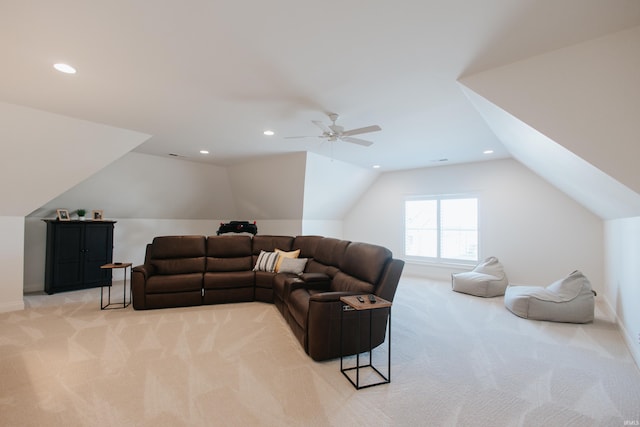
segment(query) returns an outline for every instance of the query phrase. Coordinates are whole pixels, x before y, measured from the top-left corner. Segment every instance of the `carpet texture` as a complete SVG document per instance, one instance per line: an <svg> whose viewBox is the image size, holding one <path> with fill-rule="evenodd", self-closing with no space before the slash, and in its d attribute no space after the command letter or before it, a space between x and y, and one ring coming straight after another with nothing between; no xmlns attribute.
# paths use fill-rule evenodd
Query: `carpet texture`
<svg viewBox="0 0 640 427"><path fill-rule="evenodd" d="M540 322L518 318L506 310L502 298L485 299L452 292L448 283L403 277L392 310L392 364L390 384L356 391L339 370L339 359L318 363L307 357L274 306L258 302L147 311L99 310L99 289L48 295L26 295L24 311L0 314L0 425L6 426L215 426L287 425L298 426L610 426L637 425L640 418L640 374L613 321L596 308L596 319L592 324L581 325ZM386 368L386 344L374 352L374 364Z"/></svg>

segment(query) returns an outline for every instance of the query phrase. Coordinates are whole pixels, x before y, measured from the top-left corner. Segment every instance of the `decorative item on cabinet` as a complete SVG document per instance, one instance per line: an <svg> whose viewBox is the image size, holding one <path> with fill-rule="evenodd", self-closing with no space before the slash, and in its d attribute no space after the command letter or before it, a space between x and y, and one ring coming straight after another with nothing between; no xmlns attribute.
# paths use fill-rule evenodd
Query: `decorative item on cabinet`
<svg viewBox="0 0 640 427"><path fill-rule="evenodd" d="M113 233L115 221L105 221L51 220L47 219L47 232L45 278L45 292L52 294L58 292L97 287L111 282L111 270L100 269L102 265L111 263L113 258Z"/></svg>
<svg viewBox="0 0 640 427"><path fill-rule="evenodd" d="M92 213L92 220L97 221L102 221L103 219L103 211L101 210L93 210Z"/></svg>
<svg viewBox="0 0 640 427"><path fill-rule="evenodd" d="M60 221L69 221L70 219L69 213L67 209L57 209L57 219Z"/></svg>

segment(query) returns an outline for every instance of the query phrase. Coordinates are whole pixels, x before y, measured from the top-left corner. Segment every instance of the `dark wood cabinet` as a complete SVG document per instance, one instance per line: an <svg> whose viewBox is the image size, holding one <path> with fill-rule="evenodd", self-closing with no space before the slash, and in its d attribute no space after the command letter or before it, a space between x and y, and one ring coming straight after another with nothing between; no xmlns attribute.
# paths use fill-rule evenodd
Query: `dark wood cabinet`
<svg viewBox="0 0 640 427"><path fill-rule="evenodd" d="M101 269L100 265L112 263L113 253L113 233L115 221L70 221L44 220L47 224L46 263L45 270L45 291L49 294L66 291L95 287L111 283L111 269Z"/></svg>

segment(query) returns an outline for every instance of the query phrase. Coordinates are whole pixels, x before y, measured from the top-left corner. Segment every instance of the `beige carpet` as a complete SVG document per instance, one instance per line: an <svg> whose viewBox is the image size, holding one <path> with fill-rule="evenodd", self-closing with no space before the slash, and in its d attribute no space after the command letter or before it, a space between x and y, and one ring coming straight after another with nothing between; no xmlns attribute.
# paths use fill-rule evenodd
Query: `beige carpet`
<svg viewBox="0 0 640 427"><path fill-rule="evenodd" d="M616 426L635 425L640 419L640 374L614 324L598 310L594 324L576 325L529 321L515 317L504 308L502 298L484 299L452 292L448 283L402 278L393 309L391 384L356 391L339 371L339 360L317 363L305 355L277 310L271 304L251 303L147 311L121 310L99 311L99 288L56 295L27 295L25 311L0 314L0 425L5 426L242 426L261 425L368 426L387 425L410 426ZM384 366L385 351L380 351L375 360Z"/></svg>

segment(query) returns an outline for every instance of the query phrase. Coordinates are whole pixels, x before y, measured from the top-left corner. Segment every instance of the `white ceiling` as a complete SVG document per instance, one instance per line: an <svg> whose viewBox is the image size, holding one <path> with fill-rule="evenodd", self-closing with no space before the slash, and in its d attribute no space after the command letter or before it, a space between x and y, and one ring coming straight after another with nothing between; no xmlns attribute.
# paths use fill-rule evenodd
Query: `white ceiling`
<svg viewBox="0 0 640 427"><path fill-rule="evenodd" d="M134 151L165 156L171 153L224 166L248 157L306 150L366 167L381 163L383 171L443 164L434 160L445 158L454 163L510 156L464 95L457 82L460 77L640 24L640 0L399 0L327 0L315 3L296 0L247 1L231 0L127 0L99 1L0 0L0 100L154 135ZM327 112L340 113L338 123L349 129L378 124L383 131L360 136L375 143L369 148L343 143L332 144L316 138L283 139L287 136L320 134L310 120L328 121ZM64 75L51 68L55 62L67 62L78 69L77 75ZM262 131L273 128L277 135L265 138ZM484 149L496 150L491 157L481 154ZM197 152L206 148L211 154L204 157Z"/></svg>

